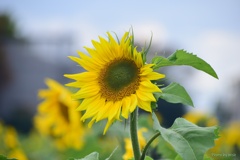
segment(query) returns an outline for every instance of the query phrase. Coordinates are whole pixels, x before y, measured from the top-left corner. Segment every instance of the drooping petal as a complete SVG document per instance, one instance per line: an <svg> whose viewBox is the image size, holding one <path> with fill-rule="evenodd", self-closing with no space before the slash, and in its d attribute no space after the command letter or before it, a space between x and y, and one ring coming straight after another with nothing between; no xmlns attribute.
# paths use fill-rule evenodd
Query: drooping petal
<svg viewBox="0 0 240 160"><path fill-rule="evenodd" d="M138 89L136 92L137 95L139 99L143 100L144 101L152 101L156 102L156 100L153 95L152 93L144 92Z"/></svg>
<svg viewBox="0 0 240 160"><path fill-rule="evenodd" d="M129 112L131 104L131 100L130 96L126 97L121 101L123 102L122 105L122 114L121 115L126 119L128 119L129 114L130 110Z"/></svg>
<svg viewBox="0 0 240 160"><path fill-rule="evenodd" d="M113 105L113 103L111 100L110 102L106 102L105 104L101 109L100 111L99 109L99 112L97 116L96 121L97 122L103 119L108 118L109 112L109 111Z"/></svg>
<svg viewBox="0 0 240 160"><path fill-rule="evenodd" d="M119 119L119 115L118 114L120 111L122 105L122 101L116 101L116 102L112 104L114 105L110 108L109 113L108 119L112 120L115 116L116 119Z"/></svg>
<svg viewBox="0 0 240 160"><path fill-rule="evenodd" d="M149 112L152 112L151 105L151 101L144 101L140 99L138 99L138 106L142 109Z"/></svg>
<svg viewBox="0 0 240 160"><path fill-rule="evenodd" d="M97 101L94 101L91 103L89 105L81 119L81 120L85 121L84 120L94 116L98 113L99 109L101 109L102 105L103 107L105 103L104 100L99 97L97 97L99 98L95 100Z"/></svg>
<svg viewBox="0 0 240 160"><path fill-rule="evenodd" d="M131 100L131 104L129 109L131 113L132 112L136 109L137 104L138 100L137 102L137 98L136 94L132 94L130 98Z"/></svg>

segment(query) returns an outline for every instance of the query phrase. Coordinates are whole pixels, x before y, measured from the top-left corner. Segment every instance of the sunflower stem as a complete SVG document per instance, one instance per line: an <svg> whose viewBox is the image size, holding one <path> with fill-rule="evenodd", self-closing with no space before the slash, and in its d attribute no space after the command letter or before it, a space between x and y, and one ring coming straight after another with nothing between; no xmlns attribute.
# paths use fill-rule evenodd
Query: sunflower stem
<svg viewBox="0 0 240 160"><path fill-rule="evenodd" d="M138 107L137 107L134 112L131 113L130 122L130 133L132 145L134 156L135 160L139 160L141 156L141 155L138 139L137 129L138 127L137 128L138 114Z"/></svg>
<svg viewBox="0 0 240 160"><path fill-rule="evenodd" d="M157 132L147 143L143 150L140 160L144 160L146 155L147 150L151 143L160 135L161 135L160 132Z"/></svg>

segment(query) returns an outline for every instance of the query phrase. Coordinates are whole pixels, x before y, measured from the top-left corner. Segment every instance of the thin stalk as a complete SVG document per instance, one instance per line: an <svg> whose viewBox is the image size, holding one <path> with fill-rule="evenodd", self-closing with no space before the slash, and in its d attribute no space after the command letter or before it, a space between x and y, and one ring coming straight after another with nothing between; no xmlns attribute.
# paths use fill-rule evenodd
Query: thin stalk
<svg viewBox="0 0 240 160"><path fill-rule="evenodd" d="M148 148L153 141L160 135L160 132L157 132L147 143L143 150L140 160L144 160L145 158L146 153L148 149Z"/></svg>
<svg viewBox="0 0 240 160"><path fill-rule="evenodd" d="M135 160L139 160L141 156L141 154L138 140L138 136L137 131L138 131L137 127L138 115L138 108L136 108L134 112L131 113L130 120L130 133L132 145L134 156Z"/></svg>

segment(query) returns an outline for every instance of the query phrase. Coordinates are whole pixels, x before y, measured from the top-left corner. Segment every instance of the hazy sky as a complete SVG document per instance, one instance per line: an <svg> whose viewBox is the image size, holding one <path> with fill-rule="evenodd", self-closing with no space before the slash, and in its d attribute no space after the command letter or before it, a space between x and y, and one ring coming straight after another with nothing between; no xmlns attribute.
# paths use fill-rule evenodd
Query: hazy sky
<svg viewBox="0 0 240 160"><path fill-rule="evenodd" d="M196 1L184 0L180 1L142 0L128 0L114 1L106 0L102 1L98 0L78 1L80 0L64 1L53 0L49 1L45 0L39 1L24 0L20 1L14 0L0 0L0 12L9 11L16 20L21 33L27 36L50 34L71 34L77 39L76 50L82 50L83 45L90 45L92 39L97 39L98 35L105 36L107 31L113 31L120 35L132 26L134 30L136 38L140 38L147 42L153 32L153 41L155 45L165 46L172 45L176 48L180 49L184 49L197 55L211 64L218 74L220 79L218 80L200 72L195 72L189 78L187 73L177 74L173 77L187 88L192 95L196 108L207 109L214 102L216 97L218 98L229 92L229 88L236 79L240 77L240 65L239 61L240 55L240 0L234 0L223 1L215 0L206 0ZM177 70L172 73L182 72Z"/></svg>

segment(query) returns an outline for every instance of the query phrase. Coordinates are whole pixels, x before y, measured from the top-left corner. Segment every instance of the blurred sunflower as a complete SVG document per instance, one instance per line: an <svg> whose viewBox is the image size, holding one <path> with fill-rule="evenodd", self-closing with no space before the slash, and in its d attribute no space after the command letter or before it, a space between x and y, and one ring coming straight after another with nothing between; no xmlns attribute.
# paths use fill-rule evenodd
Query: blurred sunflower
<svg viewBox="0 0 240 160"><path fill-rule="evenodd" d="M126 138L124 139L125 145L125 151L126 151L124 155L123 156L123 160L128 160L133 158L134 156L132 146L131 140L130 138ZM138 137L140 150L141 150L145 147L146 143L146 140L144 136L143 137L143 133L147 131L147 129L145 128L140 128L138 131Z"/></svg>
<svg viewBox="0 0 240 160"><path fill-rule="evenodd" d="M81 52L78 52L80 58L70 56L71 59L81 65L86 71L86 72L75 74L66 74L65 76L76 81L66 85L69 86L81 89L73 95L73 98L82 100L82 102L77 109L81 111L86 111L81 119L84 121L89 118L92 118L88 125L91 127L93 123L104 119L108 119L107 123L104 130L104 135L113 122L120 119L120 115L126 119L128 118L129 114L133 112L136 108L138 106L145 111L152 112L151 106L151 102L156 102L156 100L152 93L162 91L154 84L150 80L157 80L165 77L165 75L154 72L152 68L153 64L146 64L143 60L143 54L133 47L133 38L127 31L119 42L115 40L109 32L108 34L108 41L101 37L99 37L100 42L92 41L92 43L95 48L91 48L85 47L85 48L91 56L88 56Z"/></svg>
<svg viewBox="0 0 240 160"><path fill-rule="evenodd" d="M227 145L232 147L234 150L234 146L236 150L237 147L239 152L240 152L240 121L232 121L229 125L223 132L224 135L225 133L226 137L226 143Z"/></svg>
<svg viewBox="0 0 240 160"><path fill-rule="evenodd" d="M0 147L0 153L3 154L9 158L16 158L20 160L26 160L28 159L26 155L22 149L20 143L18 139L18 135L17 132L14 127L8 126L6 126L1 123L0 124L0 142L1 140Z"/></svg>
<svg viewBox="0 0 240 160"><path fill-rule="evenodd" d="M46 83L49 89L43 89L39 91L39 97L45 100L39 104L38 108L38 112L34 119L35 121L35 127L38 131L44 135L51 136L55 141L59 149L63 149L69 147L75 148L76 149L80 149L83 145L83 138L85 130L80 120L81 113L76 111L76 107L80 104L78 102L71 99L71 93L63 86L54 80L50 79L46 79Z"/></svg>
<svg viewBox="0 0 240 160"><path fill-rule="evenodd" d="M202 127L207 127L214 126L218 125L218 119L216 117L209 115L205 113L199 112L189 112L187 113L182 117L189 121L193 123Z"/></svg>
<svg viewBox="0 0 240 160"><path fill-rule="evenodd" d="M237 156L239 159L240 149L240 121L231 121L228 125L224 126L221 126L220 135L220 136L215 142L215 146L208 151L208 154L211 156L214 152L214 154L219 153L219 154L224 153L232 156L228 159L237 159Z"/></svg>

